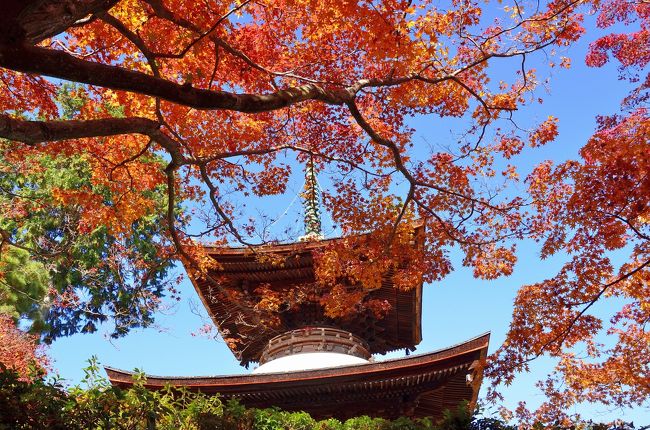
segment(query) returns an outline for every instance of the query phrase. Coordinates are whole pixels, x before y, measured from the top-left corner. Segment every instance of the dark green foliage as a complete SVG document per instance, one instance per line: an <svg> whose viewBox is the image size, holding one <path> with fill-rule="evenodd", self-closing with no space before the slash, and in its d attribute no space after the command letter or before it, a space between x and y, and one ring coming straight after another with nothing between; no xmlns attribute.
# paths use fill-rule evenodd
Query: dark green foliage
<svg viewBox="0 0 650 430"><path fill-rule="evenodd" d="M55 190L88 190L94 193L103 193L107 202L115 196L93 184L88 162L80 158L39 156L28 160L30 171L14 164L6 163L4 151L0 156L0 207L12 209L0 214L0 228L16 246L3 246L0 256L0 269L4 274L0 289L0 312L31 321L31 331L41 334L46 341L79 332L94 332L99 323L109 320L114 324L113 337L125 334L129 329L150 324L159 299L164 295L167 284L167 275L173 261L160 250L166 243L163 218L165 199L164 190L149 193L157 203L156 210L133 223L131 232L127 235L115 235L105 226L98 225L89 231L80 231L81 210L78 206L61 204L54 197Z"/></svg>
<svg viewBox="0 0 650 430"><path fill-rule="evenodd" d="M174 262L164 222L167 203L166 190L162 187L140 189L133 186L140 178L133 176L128 195L121 189L117 192L93 176L93 164L112 163L102 158L101 154L71 155L68 147L76 143L53 144L50 151L33 151L24 145L3 141L0 150L0 231L2 238L0 249L0 312L31 323L31 331L41 336L46 341L80 332L94 332L102 321L111 323L113 337L124 335L131 329L152 324L153 315L165 293L171 291L168 274ZM152 207L122 231L116 231L103 224L101 217L93 218L93 210L115 207L118 200L131 198L135 193L152 203ZM61 87L56 100L62 119L75 119L86 104L88 97L81 87L67 84ZM147 165L149 170L162 172L166 163L160 158L149 153L139 158L138 162ZM83 199L97 198L99 203L84 208L84 202L67 202L59 196L80 191ZM124 115L118 107L104 106L108 113L114 116Z"/></svg>
<svg viewBox="0 0 650 430"><path fill-rule="evenodd" d="M39 429L69 429L68 415L65 411L69 401L68 395L57 382L46 382L42 379L36 379L30 382L20 380L17 373L8 369L0 362L0 430Z"/></svg>

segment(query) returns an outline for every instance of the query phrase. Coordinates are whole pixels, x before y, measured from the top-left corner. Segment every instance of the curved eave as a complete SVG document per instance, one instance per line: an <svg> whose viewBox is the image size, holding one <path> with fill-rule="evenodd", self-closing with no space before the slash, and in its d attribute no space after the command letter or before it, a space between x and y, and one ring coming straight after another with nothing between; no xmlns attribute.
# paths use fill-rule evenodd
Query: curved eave
<svg viewBox="0 0 650 430"><path fill-rule="evenodd" d="M402 408L397 411L377 409L377 416L388 416L408 415L408 407L413 416L437 416L447 407L453 407L463 400L475 404L482 375L481 366L476 365L486 357L489 340L489 333L457 345L434 352L367 364L294 372L224 376L176 377L147 376L145 386L151 389L158 389L168 385L183 387L208 394L219 394L225 398L239 398L246 406L261 407L277 406L289 410L305 410L316 417L338 416L342 413L373 414L371 402L383 403L387 409ZM106 367L106 372L113 385L127 387L133 385L132 372ZM344 401L355 406L348 411L339 411L334 407L335 403ZM474 383L468 384L465 379L468 374L473 374Z"/></svg>

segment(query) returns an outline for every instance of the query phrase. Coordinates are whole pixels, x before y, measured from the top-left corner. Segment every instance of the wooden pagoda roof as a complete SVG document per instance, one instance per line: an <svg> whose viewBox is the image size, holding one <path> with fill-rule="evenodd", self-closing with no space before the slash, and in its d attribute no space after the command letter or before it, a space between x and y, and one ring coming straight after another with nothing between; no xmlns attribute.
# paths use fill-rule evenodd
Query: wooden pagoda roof
<svg viewBox="0 0 650 430"><path fill-rule="evenodd" d="M298 312L281 314L280 325L270 328L255 322L255 310L243 307L236 294L229 297L220 293L207 279L190 276L195 288L210 316L224 338L235 340L227 343L236 357L244 367L253 362L258 362L263 351L271 338L295 329L317 325L334 327L348 331L362 338L368 343L371 353L385 354L390 351L406 348L413 350L421 340L421 306L422 284L409 291L395 289L390 275L384 276L381 288L370 292L367 298L385 301L391 306L388 314L379 320L369 310L344 319L330 319L324 316L321 306L316 304L302 306ZM275 245L256 250L256 255L246 248L205 247L206 252L219 263L220 269L210 271L210 276L226 290L244 294L261 284L280 287L289 285L315 282L314 265L312 251L323 248L333 241L342 239L330 239L317 241ZM415 246L420 246L424 223L415 224L416 234ZM260 259L264 254L273 255L276 262ZM277 264L278 257L282 260L282 264Z"/></svg>
<svg viewBox="0 0 650 430"><path fill-rule="evenodd" d="M295 372L225 376L187 377L171 377L147 376L145 386L150 389L160 389L167 384L209 394L218 394L224 399L236 398L247 407L265 408L273 406L290 411L306 411L317 419L333 417L343 420L354 416L367 415L392 419L400 416L440 418L444 409L455 409L461 401L469 401L471 407L475 406L482 377L482 366L477 365L486 357L489 340L489 333L457 345L430 353L365 364ZM106 371L111 382L115 386L128 387L133 384L132 373L107 367Z"/></svg>

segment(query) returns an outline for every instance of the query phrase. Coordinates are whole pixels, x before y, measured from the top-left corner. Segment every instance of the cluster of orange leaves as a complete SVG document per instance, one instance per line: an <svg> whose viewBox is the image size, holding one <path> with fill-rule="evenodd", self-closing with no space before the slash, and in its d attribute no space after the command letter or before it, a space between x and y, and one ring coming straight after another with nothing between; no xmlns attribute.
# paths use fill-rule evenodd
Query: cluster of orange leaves
<svg viewBox="0 0 650 430"><path fill-rule="evenodd" d="M44 346L38 344L37 336L28 334L18 328L11 317L0 313L0 362L9 369L13 369L19 374L21 378L27 379L48 368L49 362L45 354Z"/></svg>

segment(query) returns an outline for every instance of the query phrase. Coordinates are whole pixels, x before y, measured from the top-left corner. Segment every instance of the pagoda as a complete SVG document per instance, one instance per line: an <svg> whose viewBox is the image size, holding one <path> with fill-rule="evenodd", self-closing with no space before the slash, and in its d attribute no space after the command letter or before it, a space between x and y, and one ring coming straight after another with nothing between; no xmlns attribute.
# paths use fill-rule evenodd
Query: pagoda
<svg viewBox="0 0 650 430"><path fill-rule="evenodd" d="M278 311L273 325L261 324L257 306L249 298L260 286L269 291L288 291L293 286L316 284L314 254L340 239L324 239L321 233L318 189L312 162L306 168L306 185L302 200L305 207L305 235L296 243L269 246L254 252L246 248L206 247L205 252L218 263L204 275L190 275L193 285L220 333L239 362L247 367L252 363L260 364L251 374L232 376L165 377L147 375L145 387L159 389L168 384L210 394L218 394L225 399L235 398L248 407L277 407L290 411L305 411L317 419L332 417L342 419L363 415L393 419L400 416L441 418L444 409L454 409L464 400L475 406L482 377L482 362L488 353L489 333L444 349L424 354L408 355L422 339L421 326L422 283L407 291L395 288L390 273L383 275L381 287L368 292L369 298L386 304L387 311L379 316L367 310L341 318L330 318L318 301L306 301ZM127 387L133 383L131 372L105 367L112 385ZM371 356L404 349L407 354L404 358L376 361ZM412 246L421 247L425 224L414 224Z"/></svg>

